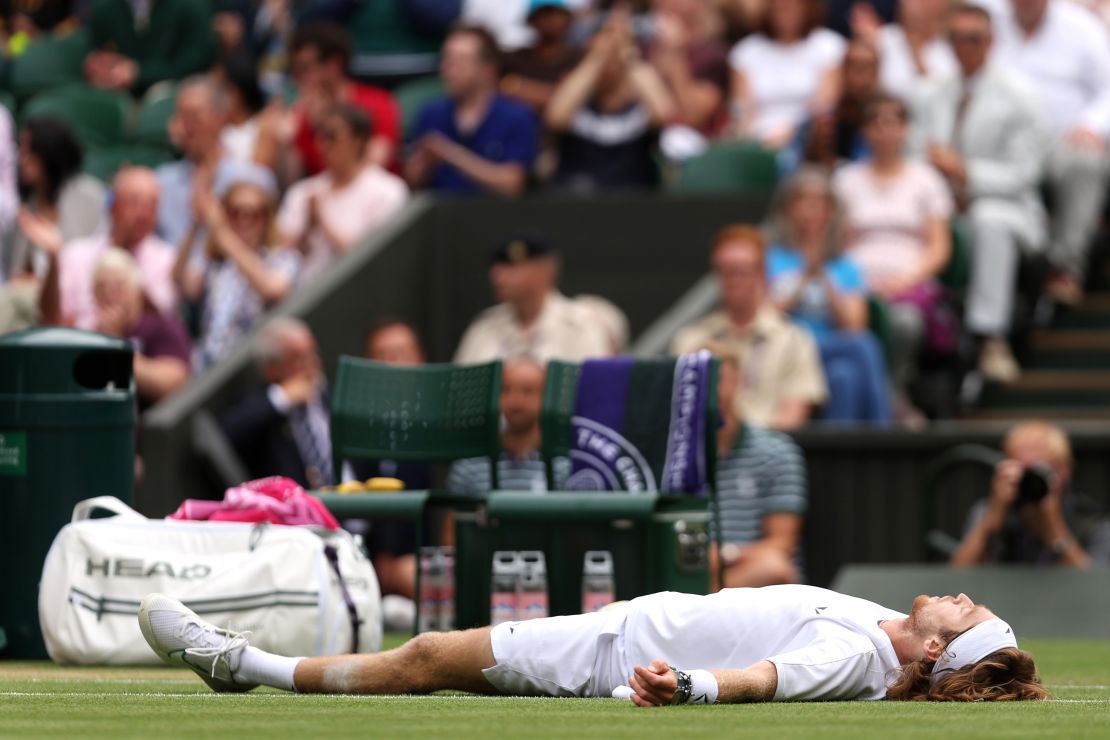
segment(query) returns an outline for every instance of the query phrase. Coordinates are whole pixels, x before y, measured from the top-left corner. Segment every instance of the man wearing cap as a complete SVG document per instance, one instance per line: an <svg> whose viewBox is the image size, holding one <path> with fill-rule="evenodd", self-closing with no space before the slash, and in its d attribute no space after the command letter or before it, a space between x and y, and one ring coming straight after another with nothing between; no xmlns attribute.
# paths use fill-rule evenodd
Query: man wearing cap
<svg viewBox="0 0 1110 740"><path fill-rule="evenodd" d="M490 281L494 295L499 304L481 313L464 333L454 359L455 363L479 363L501 358L527 356L542 363L554 359L574 362L590 358L611 356L613 345L604 325L596 320L590 309L563 296L555 287L559 270L559 255L549 241L537 235L523 235L508 239L494 251L490 273Z"/></svg>
<svg viewBox="0 0 1110 740"><path fill-rule="evenodd" d="M139 626L152 649L167 662L187 664L215 691L247 691L260 684L303 693L404 694L453 689L485 694L628 698L638 706L786 701L912 699L972 701L1047 699L1031 656L1019 649L1012 629L983 605L976 605L966 596L917 596L908 615L857 598L810 586L786 585L726 590L707 596L667 592L644 596L603 612L504 623L492 628L419 635L398 649L376 654L286 659L249 646L245 635L217 629L174 600L156 593L146 597L139 610Z"/></svg>

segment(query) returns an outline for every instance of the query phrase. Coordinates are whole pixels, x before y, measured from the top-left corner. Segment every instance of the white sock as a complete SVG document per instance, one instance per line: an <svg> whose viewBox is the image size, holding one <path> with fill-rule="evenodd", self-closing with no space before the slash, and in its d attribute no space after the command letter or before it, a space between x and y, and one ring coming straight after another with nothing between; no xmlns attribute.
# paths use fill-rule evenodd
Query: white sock
<svg viewBox="0 0 1110 740"><path fill-rule="evenodd" d="M255 683L273 687L288 691L294 691L294 676L295 668L302 658L290 658L269 653L248 645L241 654L239 665L234 675L235 680L244 683Z"/></svg>

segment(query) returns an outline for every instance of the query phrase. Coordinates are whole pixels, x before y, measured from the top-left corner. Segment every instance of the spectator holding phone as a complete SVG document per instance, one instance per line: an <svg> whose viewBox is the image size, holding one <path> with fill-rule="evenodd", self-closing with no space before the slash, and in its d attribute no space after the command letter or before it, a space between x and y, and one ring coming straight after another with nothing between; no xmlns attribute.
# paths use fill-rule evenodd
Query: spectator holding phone
<svg viewBox="0 0 1110 740"><path fill-rule="evenodd" d="M989 498L978 502L971 510L964 538L949 562L952 566L963 567L990 562L1054 564L1084 569L1092 564L1092 553L1100 560L1105 554L1110 524L1103 519L1080 516L1080 498L1072 495L1070 489L1073 460L1070 442L1062 428L1041 421L1022 422L1010 431L1003 444L1004 457L995 469Z"/></svg>

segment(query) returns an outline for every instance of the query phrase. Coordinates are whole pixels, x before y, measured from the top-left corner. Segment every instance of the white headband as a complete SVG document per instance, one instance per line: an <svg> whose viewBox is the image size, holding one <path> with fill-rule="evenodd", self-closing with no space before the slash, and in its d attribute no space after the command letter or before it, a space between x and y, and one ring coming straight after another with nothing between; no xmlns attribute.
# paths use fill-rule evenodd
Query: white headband
<svg viewBox="0 0 1110 740"><path fill-rule="evenodd" d="M944 673L962 668L976 663L994 652L1007 648L1018 648L1017 642L1012 628L1001 619L992 618L964 632L945 647L932 669L930 683L935 683Z"/></svg>

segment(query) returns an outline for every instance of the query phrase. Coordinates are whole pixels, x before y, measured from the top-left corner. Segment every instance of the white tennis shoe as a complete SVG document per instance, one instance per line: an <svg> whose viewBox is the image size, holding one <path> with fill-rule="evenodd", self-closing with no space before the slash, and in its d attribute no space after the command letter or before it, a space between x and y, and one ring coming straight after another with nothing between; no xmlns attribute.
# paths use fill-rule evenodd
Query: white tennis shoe
<svg viewBox="0 0 1110 740"><path fill-rule="evenodd" d="M138 619L141 632L152 649L162 660L172 665L184 664L192 669L216 692L245 692L256 688L258 684L238 682L234 677L248 642L249 632L239 633L219 628L205 621L179 601L158 593L151 593L144 598L139 608Z"/></svg>

